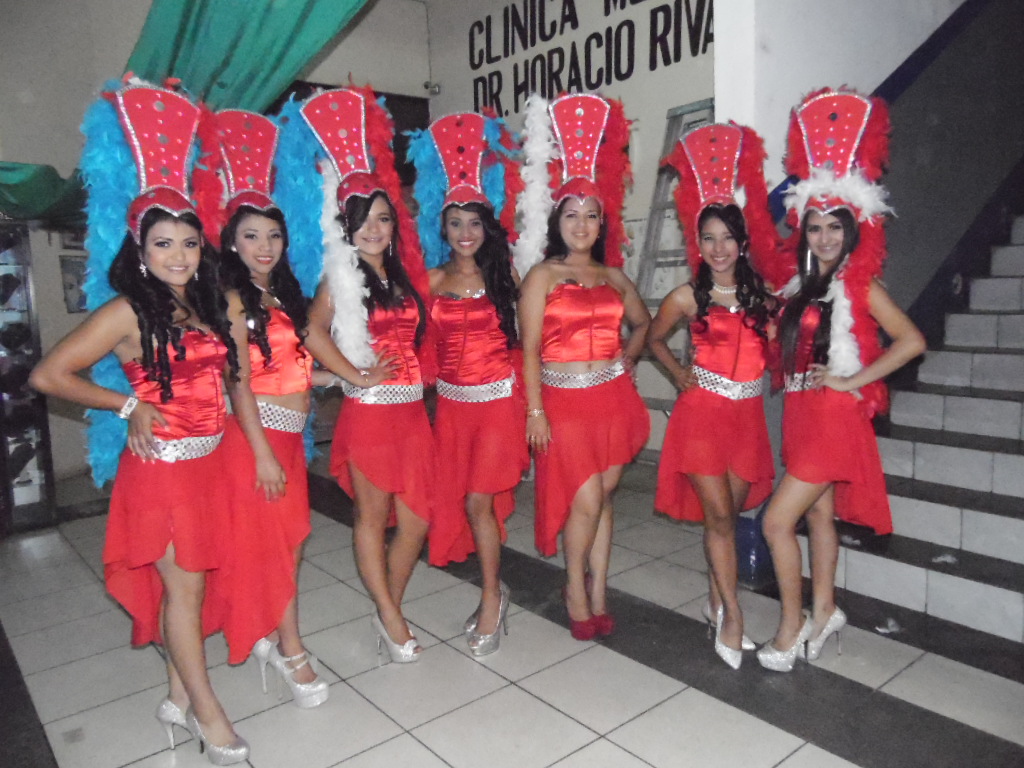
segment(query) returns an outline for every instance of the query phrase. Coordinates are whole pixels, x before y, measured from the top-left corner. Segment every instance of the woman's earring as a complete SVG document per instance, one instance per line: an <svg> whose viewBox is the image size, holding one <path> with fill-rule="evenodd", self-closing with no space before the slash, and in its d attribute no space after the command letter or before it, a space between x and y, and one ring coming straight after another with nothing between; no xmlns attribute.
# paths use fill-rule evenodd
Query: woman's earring
<svg viewBox="0 0 1024 768"><path fill-rule="evenodd" d="M197 270L194 272L193 279L194 280L198 282L199 280L198 267Z"/></svg>
<svg viewBox="0 0 1024 768"><path fill-rule="evenodd" d="M143 278L147 277L148 273L147 268L144 262L140 258L139 269L140 273Z"/></svg>
<svg viewBox="0 0 1024 768"><path fill-rule="evenodd" d="M389 241L388 248L388 254L389 260L393 255L393 241Z"/></svg>
<svg viewBox="0 0 1024 768"><path fill-rule="evenodd" d="M806 252L804 267L804 275L810 275L812 270L813 262L813 252L809 247Z"/></svg>

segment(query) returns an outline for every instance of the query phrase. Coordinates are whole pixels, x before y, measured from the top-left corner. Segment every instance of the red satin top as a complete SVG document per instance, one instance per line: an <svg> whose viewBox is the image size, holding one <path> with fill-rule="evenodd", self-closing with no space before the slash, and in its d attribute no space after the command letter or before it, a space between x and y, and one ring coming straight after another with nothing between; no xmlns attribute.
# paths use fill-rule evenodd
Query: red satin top
<svg viewBox="0 0 1024 768"><path fill-rule="evenodd" d="M368 326L370 334L373 339L373 349L379 358L392 357L398 363L399 367L394 377L381 383L388 385L413 385L423 382L420 362L416 354L415 341L416 329L419 319L418 307L413 298L406 296L401 306L392 308L375 308L371 314Z"/></svg>
<svg viewBox="0 0 1024 768"><path fill-rule="evenodd" d="M251 370L250 385L254 394L259 395L281 396L310 390L313 361L312 356L300 343L295 334L294 324L286 312L279 308L268 308L270 315L266 330L272 354L268 365L257 344L250 342L249 349Z"/></svg>
<svg viewBox="0 0 1024 768"><path fill-rule="evenodd" d="M541 362L573 362L617 359L622 353L621 327L624 314L624 306L621 295L612 285L603 284L588 288L575 283L559 283L547 296L542 329Z"/></svg>
<svg viewBox="0 0 1024 768"><path fill-rule="evenodd" d="M166 428L155 421L152 428L153 437L163 440L173 440L189 437L216 435L224 431L226 411L222 385L222 377L227 355L226 348L215 334L192 329L184 331L182 342L185 352L185 360L176 360L176 351L169 345L173 397L165 403L161 402L160 387L156 381L151 381L141 363L133 360L121 365L135 394L141 401L154 405L168 422Z"/></svg>
<svg viewBox="0 0 1024 768"><path fill-rule="evenodd" d="M806 307L800 320L800 325L795 352L795 365L793 369L795 373L803 373L808 371L810 365L814 363L814 338L820 323L821 316L820 307L816 304L811 304Z"/></svg>
<svg viewBox="0 0 1024 768"><path fill-rule="evenodd" d="M513 370L506 336L500 328L497 311L490 298L485 295L480 297L459 299L443 296L434 296L431 303L430 318L438 339L439 379L462 387L489 383L510 377Z"/></svg>
<svg viewBox="0 0 1024 768"><path fill-rule="evenodd" d="M706 326L702 331L699 323L692 323L690 327L691 338L694 349L694 364L733 381L746 382L760 379L765 369L765 342L755 331L744 324L745 313L741 311L732 312L726 307L711 305L706 318Z"/></svg>

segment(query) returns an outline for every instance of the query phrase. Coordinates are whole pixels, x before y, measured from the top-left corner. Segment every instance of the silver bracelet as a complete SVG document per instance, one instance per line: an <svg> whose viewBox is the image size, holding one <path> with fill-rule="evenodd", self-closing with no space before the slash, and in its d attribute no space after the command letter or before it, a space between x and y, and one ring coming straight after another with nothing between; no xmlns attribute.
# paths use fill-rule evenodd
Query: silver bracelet
<svg viewBox="0 0 1024 768"><path fill-rule="evenodd" d="M135 395L130 395L117 414L120 419L127 420L140 401Z"/></svg>

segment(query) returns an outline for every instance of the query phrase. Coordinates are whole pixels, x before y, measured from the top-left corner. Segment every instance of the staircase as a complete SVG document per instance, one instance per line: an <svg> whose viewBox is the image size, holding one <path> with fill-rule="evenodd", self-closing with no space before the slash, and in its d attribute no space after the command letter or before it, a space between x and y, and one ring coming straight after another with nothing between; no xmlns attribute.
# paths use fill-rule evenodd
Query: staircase
<svg viewBox="0 0 1024 768"><path fill-rule="evenodd" d="M1014 222L1010 244L993 249L991 275L971 281L969 312L947 315L944 346L928 352L913 386L893 393L890 421L877 426L896 533L888 539L845 537L836 584L848 590L1019 643L1024 641L1024 216Z"/></svg>

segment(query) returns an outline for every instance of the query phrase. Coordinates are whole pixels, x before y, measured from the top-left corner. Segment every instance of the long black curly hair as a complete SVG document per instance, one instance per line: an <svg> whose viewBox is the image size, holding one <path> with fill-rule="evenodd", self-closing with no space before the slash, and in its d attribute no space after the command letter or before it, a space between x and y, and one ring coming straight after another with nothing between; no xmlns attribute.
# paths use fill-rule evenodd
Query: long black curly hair
<svg viewBox="0 0 1024 768"><path fill-rule="evenodd" d="M708 220L716 219L722 222L739 246L740 256L735 265L736 297L744 312L743 323L754 331L767 342L766 326L776 309L776 301L764 287L763 279L751 266L748 255L749 240L744 217L739 207L733 204L723 205L711 204L702 209L697 222L698 238ZM694 284L694 295L698 310L694 325L700 331L706 330L706 319L711 303L710 294L713 288L712 272L708 264L702 260Z"/></svg>
<svg viewBox="0 0 1024 768"><path fill-rule="evenodd" d="M374 269L362 259L358 259L358 266L363 271L369 295L365 300L366 309L371 313L376 307L391 308L401 306L406 295L411 296L417 305L419 316L415 337L415 346L419 346L422 342L426 327L426 309L422 298L413 286L401 260L402 244L400 239L397 213L386 193L377 191L368 197L353 194L347 199L338 219L349 243L355 243L354 236L367 220L373 203L379 198L387 204L394 225L390 246L384 251L383 266L388 278L388 286L384 285Z"/></svg>
<svg viewBox="0 0 1024 768"><path fill-rule="evenodd" d="M187 212L178 216L159 208L151 208L143 217L140 229L143 246L138 245L130 234L126 236L122 246L112 263L108 275L111 286L128 300L137 317L142 349L142 365L151 379L160 385L162 403L173 397L169 346L174 348L176 361L184 360L186 352L181 339L194 311L197 320L213 330L226 347L230 374L236 381L239 366L238 351L231 336L227 302L219 288L213 248L202 239L201 257L195 279L190 279L185 290L186 307L169 287L150 272L144 275L140 268L149 231L156 224L163 221L177 221L193 227L201 237L202 225L195 213ZM174 322L174 312L183 308L189 315L181 322Z"/></svg>
<svg viewBox="0 0 1024 768"><path fill-rule="evenodd" d="M545 260L549 259L562 260L568 255L569 250L560 232L560 221L563 210L570 197L566 197L551 212L548 219L547 239L548 243L545 253ZM607 238L607 220L602 214L601 225L599 235L591 251L591 257L600 264L604 264Z"/></svg>
<svg viewBox="0 0 1024 768"><path fill-rule="evenodd" d="M267 335L267 326L271 313L263 306L262 291L252 281L249 268L245 265L238 251L236 242L239 226L246 216L258 216L271 220L279 226L283 240L282 256L269 275L269 290L279 301L282 309L292 321L299 343L303 343L308 323L308 302L290 267L287 257L289 240L284 214L277 208L262 210L243 204L232 216L222 230L218 269L221 288L225 290L236 289L242 301L248 322L250 342L256 344L263 355L265 366L271 362L272 354Z"/></svg>
<svg viewBox="0 0 1024 768"><path fill-rule="evenodd" d="M512 275L511 259L507 232L495 217L492 208L481 203L474 202L460 205L451 204L442 211L442 240L447 238L446 228L448 212L453 208L473 213L479 217L484 230L484 241L474 255L474 261L481 271L486 294L497 310L500 328L507 338L507 344L510 349L516 345L518 338L516 326L516 303L519 293Z"/></svg>
<svg viewBox="0 0 1024 768"><path fill-rule="evenodd" d="M828 212L842 223L844 234L841 256L835 266L823 276L817 258L804 259L809 250L806 232L809 218L813 211L808 211L803 218L797 248L797 258L801 284L801 288L788 302L782 315L779 327L784 371L790 374L795 372L796 358L801 318L808 306L818 305L820 313L820 320L814 337L812 351L812 362L827 364L831 329L832 303L822 300L828 292L834 278L847 258L856 248L859 241L859 228L854 214L848 208L838 208Z"/></svg>

